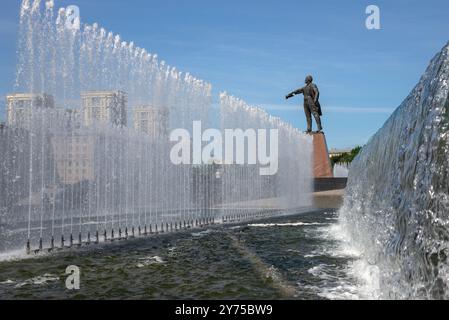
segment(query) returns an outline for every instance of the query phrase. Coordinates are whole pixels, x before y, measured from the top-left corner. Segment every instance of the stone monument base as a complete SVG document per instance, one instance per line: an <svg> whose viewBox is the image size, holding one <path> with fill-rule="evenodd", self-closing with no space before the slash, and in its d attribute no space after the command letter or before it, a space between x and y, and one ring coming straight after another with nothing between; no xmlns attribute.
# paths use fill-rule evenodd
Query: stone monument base
<svg viewBox="0 0 449 320"><path fill-rule="evenodd" d="M312 133L314 149L314 178L333 178L333 172L328 150L327 142L324 133Z"/></svg>

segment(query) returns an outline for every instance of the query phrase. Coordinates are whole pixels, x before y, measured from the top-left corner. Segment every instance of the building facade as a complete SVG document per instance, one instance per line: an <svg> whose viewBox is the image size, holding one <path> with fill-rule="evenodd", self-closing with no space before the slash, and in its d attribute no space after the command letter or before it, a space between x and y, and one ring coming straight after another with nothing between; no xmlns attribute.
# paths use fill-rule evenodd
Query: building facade
<svg viewBox="0 0 449 320"><path fill-rule="evenodd" d="M7 121L6 126L13 126L23 128L31 132L45 133L45 137L49 139L48 147L51 152L55 167L55 172L60 183L64 185L73 185L83 182L95 180L98 168L95 163L95 155L101 144L101 136L94 136L97 132L93 132L88 128L101 124L105 124L120 127L127 126L127 94L121 91L96 91L81 93L81 107L73 109L57 108L52 96L47 94L12 94L7 96ZM162 127L166 133L168 118L163 111L154 112L150 111L153 116L146 115L152 124L141 129L147 132L152 132L154 136L158 135ZM44 123L40 121L39 115L46 118ZM39 113L38 110L48 110L52 112ZM33 114L31 110L37 110ZM138 114L145 116L143 112Z"/></svg>
<svg viewBox="0 0 449 320"><path fill-rule="evenodd" d="M351 149L337 149L333 148L329 150L329 154L330 158L338 157L345 153L350 153L351 151Z"/></svg>
<svg viewBox="0 0 449 320"><path fill-rule="evenodd" d="M94 180L94 150L95 152L94 137L87 135L78 134L72 136L60 137L56 136L52 138L52 142L54 151L57 171L60 180L65 184L76 184L85 181L90 181Z"/></svg>
<svg viewBox="0 0 449 320"><path fill-rule="evenodd" d="M134 128L136 131L143 132L149 135L149 136L152 141L156 141L159 139L165 139L168 137L169 125L169 112L167 108L160 108L148 106L142 106L134 109L134 115L133 113L134 123Z"/></svg>
<svg viewBox="0 0 449 320"><path fill-rule="evenodd" d="M6 100L7 104L6 108L7 118L7 124L10 126L25 126L25 127L30 125L30 120L33 115L32 111L35 110L36 111L48 109L54 109L55 105L53 96L46 94L12 94L7 96Z"/></svg>
<svg viewBox="0 0 449 320"><path fill-rule="evenodd" d="M112 124L116 126L127 126L127 94L121 91L96 91L94 92L85 92L81 94L82 104L82 111L85 126L91 126L95 123L105 123Z"/></svg>

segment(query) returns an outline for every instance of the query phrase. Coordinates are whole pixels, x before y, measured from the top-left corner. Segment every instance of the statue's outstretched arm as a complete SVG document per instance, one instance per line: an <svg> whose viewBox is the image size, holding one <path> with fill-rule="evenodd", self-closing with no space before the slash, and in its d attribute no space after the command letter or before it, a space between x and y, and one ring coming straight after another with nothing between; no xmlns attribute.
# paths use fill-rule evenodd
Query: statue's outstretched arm
<svg viewBox="0 0 449 320"><path fill-rule="evenodd" d="M295 95L302 94L304 93L304 88L299 88L301 89L298 89L292 93Z"/></svg>
<svg viewBox="0 0 449 320"><path fill-rule="evenodd" d="M292 92L286 96L286 99L289 99L295 96L296 95L304 93L304 88L299 88L301 89L298 89Z"/></svg>

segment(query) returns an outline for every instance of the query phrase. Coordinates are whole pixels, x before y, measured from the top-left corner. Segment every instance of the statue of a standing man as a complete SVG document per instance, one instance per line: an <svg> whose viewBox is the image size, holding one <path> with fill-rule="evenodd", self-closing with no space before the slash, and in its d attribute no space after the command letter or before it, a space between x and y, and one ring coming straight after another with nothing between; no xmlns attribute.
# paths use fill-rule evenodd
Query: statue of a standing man
<svg viewBox="0 0 449 320"><path fill-rule="evenodd" d="M313 115L316 121L318 128L318 133L323 131L321 120L322 113L321 108L319 101L319 95L320 95L318 87L313 83L313 77L309 75L305 80L306 86L295 91L286 96L286 99L289 99L299 94L304 94L304 109L307 120L307 133L312 133L312 119L311 115Z"/></svg>

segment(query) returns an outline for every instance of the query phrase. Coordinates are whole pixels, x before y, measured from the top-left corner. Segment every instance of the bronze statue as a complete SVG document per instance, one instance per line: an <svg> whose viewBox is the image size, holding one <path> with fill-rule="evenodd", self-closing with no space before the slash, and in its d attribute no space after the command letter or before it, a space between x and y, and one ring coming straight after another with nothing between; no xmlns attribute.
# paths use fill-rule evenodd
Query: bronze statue
<svg viewBox="0 0 449 320"><path fill-rule="evenodd" d="M313 115L316 121L318 128L317 133L321 133L323 130L321 122L321 118L322 114L321 106L319 100L320 93L318 88L313 82L313 77L309 75L305 80L306 86L295 91L287 95L286 98L287 100L299 94L304 94L304 109L307 120L307 133L312 133L312 119L311 115Z"/></svg>

